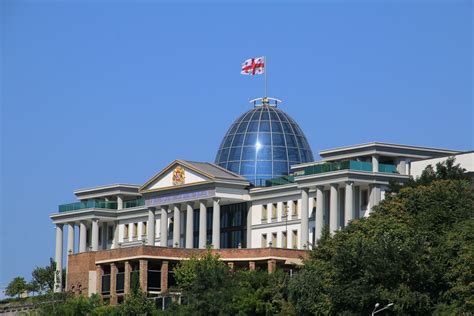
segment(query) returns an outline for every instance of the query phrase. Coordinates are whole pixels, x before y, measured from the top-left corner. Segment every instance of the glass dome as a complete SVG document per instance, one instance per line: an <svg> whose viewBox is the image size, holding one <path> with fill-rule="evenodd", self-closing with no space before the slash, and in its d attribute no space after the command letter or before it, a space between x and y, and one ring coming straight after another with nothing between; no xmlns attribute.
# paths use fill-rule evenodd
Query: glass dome
<svg viewBox="0 0 474 316"><path fill-rule="evenodd" d="M303 132L296 122L287 114L275 106L266 104L256 106L239 117L231 126L225 135L216 156L215 163L220 166L245 177L256 186L264 186L266 180L288 175L291 165L313 161L313 155L311 149Z"/></svg>

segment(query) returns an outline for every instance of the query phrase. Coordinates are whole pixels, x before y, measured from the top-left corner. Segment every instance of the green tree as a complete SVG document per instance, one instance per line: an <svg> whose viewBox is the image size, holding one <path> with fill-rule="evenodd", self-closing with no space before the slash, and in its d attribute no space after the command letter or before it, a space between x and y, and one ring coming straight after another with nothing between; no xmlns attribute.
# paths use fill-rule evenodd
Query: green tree
<svg viewBox="0 0 474 316"><path fill-rule="evenodd" d="M35 291L42 293L49 291L53 291L54 287L54 276L56 267L56 263L53 258L50 258L50 265L43 267L36 267L32 272L32 281L31 283ZM63 278L64 280L64 275Z"/></svg>
<svg viewBox="0 0 474 316"><path fill-rule="evenodd" d="M139 289L133 292L126 297L125 301L119 306L119 314L123 316L146 315L153 315L158 313L152 301L148 299L144 293Z"/></svg>
<svg viewBox="0 0 474 316"><path fill-rule="evenodd" d="M23 277L15 277L8 285L5 290L5 294L12 297L16 296L20 297L21 294L29 289L28 284Z"/></svg>

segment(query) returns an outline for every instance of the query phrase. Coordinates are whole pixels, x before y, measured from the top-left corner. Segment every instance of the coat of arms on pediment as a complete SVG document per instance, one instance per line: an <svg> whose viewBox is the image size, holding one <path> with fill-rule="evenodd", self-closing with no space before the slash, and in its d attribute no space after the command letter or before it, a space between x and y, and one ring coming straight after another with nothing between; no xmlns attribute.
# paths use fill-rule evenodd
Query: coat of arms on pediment
<svg viewBox="0 0 474 316"><path fill-rule="evenodd" d="M183 185L185 182L185 169L179 166L173 170L172 179L173 185Z"/></svg>

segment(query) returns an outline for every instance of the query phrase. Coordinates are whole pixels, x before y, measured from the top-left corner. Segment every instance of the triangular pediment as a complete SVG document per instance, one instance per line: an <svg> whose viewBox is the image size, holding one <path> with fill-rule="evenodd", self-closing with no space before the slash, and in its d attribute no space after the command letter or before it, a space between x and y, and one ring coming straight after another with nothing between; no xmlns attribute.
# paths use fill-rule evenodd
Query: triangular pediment
<svg viewBox="0 0 474 316"><path fill-rule="evenodd" d="M190 164L180 160L176 160L169 165L144 184L140 189L141 192L146 191L152 191L166 189L177 188L183 186L187 186L211 181L213 177L198 169Z"/></svg>

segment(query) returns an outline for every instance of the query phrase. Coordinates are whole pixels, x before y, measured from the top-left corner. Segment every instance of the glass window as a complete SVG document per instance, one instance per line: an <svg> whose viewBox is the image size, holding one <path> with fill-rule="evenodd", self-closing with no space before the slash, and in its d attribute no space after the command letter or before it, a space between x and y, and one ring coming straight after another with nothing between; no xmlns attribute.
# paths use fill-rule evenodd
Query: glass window
<svg viewBox="0 0 474 316"><path fill-rule="evenodd" d="M257 160L272 160L272 156L271 147L269 146L263 146L259 148L257 152ZM271 172L270 173L271 175Z"/></svg>
<svg viewBox="0 0 474 316"><path fill-rule="evenodd" d="M229 162L227 166L227 169L233 172L238 173L239 173L240 162Z"/></svg>
<svg viewBox="0 0 474 316"><path fill-rule="evenodd" d="M223 146L224 148L226 147L230 147L233 139L235 137L231 135L232 136L227 136L226 140L225 141Z"/></svg>
<svg viewBox="0 0 474 316"><path fill-rule="evenodd" d="M273 165L273 173L277 175L281 175L284 174L284 175L289 173L289 170L287 162L286 161L284 162L274 162Z"/></svg>
<svg viewBox="0 0 474 316"><path fill-rule="evenodd" d="M287 160L287 155L286 148L284 147L273 147L273 159L276 160Z"/></svg>
<svg viewBox="0 0 474 316"><path fill-rule="evenodd" d="M289 123L283 122L283 128L285 133L293 133L293 132L291 128Z"/></svg>
<svg viewBox="0 0 474 316"><path fill-rule="evenodd" d="M284 135L279 133L272 133L273 142L273 146L286 146L285 143Z"/></svg>
<svg viewBox="0 0 474 316"><path fill-rule="evenodd" d="M219 163L220 162L226 162L228 159L229 149L222 149L220 159Z"/></svg>
<svg viewBox="0 0 474 316"><path fill-rule="evenodd" d="M302 137L300 136L295 137L297 138L298 145L301 149L306 147Z"/></svg>
<svg viewBox="0 0 474 316"><path fill-rule="evenodd" d="M256 121L252 121L250 122L248 127L247 132L258 132L259 121L258 120Z"/></svg>
<svg viewBox="0 0 474 316"><path fill-rule="evenodd" d="M257 141L257 133L247 133L245 138L244 145L247 146L255 146L255 145Z"/></svg>
<svg viewBox="0 0 474 316"><path fill-rule="evenodd" d="M249 122L242 122L238 128L236 132L237 133L245 133L247 129L248 123Z"/></svg>
<svg viewBox="0 0 474 316"><path fill-rule="evenodd" d="M301 161L299 156L298 149L296 148L288 148L288 158L290 161L294 161L297 162Z"/></svg>
<svg viewBox="0 0 474 316"><path fill-rule="evenodd" d="M238 146L240 147L232 147L230 151L229 159L227 160L232 161L236 161L240 160L241 157L242 147Z"/></svg>
<svg viewBox="0 0 474 316"><path fill-rule="evenodd" d="M242 159L243 160L255 160L256 156L256 153L255 146L245 146L244 148L243 146Z"/></svg>
<svg viewBox="0 0 474 316"><path fill-rule="evenodd" d="M280 122L278 121L272 121L271 126L273 134L274 133L283 133L283 130Z"/></svg>
<svg viewBox="0 0 474 316"><path fill-rule="evenodd" d="M262 221L266 221L267 219L268 212L267 205L262 205L262 212L261 217Z"/></svg>
<svg viewBox="0 0 474 316"><path fill-rule="evenodd" d="M286 142L287 146L290 147L297 147L296 139L294 135L292 134L285 134Z"/></svg>
<svg viewBox="0 0 474 316"><path fill-rule="evenodd" d="M268 122L269 118L268 110L264 109L262 109L262 114L260 118L261 121L267 120Z"/></svg>
<svg viewBox="0 0 474 316"><path fill-rule="evenodd" d="M255 161L242 161L241 166L240 174L255 174Z"/></svg>
<svg viewBox="0 0 474 316"><path fill-rule="evenodd" d="M271 161L257 161L257 174L262 175L272 175L272 165Z"/></svg>
<svg viewBox="0 0 474 316"><path fill-rule="evenodd" d="M262 234L262 241L261 248L266 248L267 246L267 234Z"/></svg>
<svg viewBox="0 0 474 316"><path fill-rule="evenodd" d="M248 111L245 115L245 116L242 121L245 122L245 121L249 121L253 113L254 113L253 110Z"/></svg>
<svg viewBox="0 0 474 316"><path fill-rule="evenodd" d="M244 136L246 134L236 134L233 140L232 145L233 146L241 146L243 144Z"/></svg>
<svg viewBox="0 0 474 316"><path fill-rule="evenodd" d="M271 145L271 134L269 133L259 133L258 136L258 141L260 144L261 145Z"/></svg>
<svg viewBox="0 0 474 316"><path fill-rule="evenodd" d="M260 123L260 127L259 131L262 132L270 132L270 122L268 121L261 121Z"/></svg>
<svg viewBox="0 0 474 316"><path fill-rule="evenodd" d="M282 248L287 248L287 234L286 232L282 232Z"/></svg>
<svg viewBox="0 0 474 316"><path fill-rule="evenodd" d="M278 116L274 110L272 109L270 109L270 117L272 121L277 121L279 122L280 120Z"/></svg>
<svg viewBox="0 0 474 316"><path fill-rule="evenodd" d="M232 134L235 133L236 130L239 124L238 123L234 123L236 124L233 124L228 134Z"/></svg>

